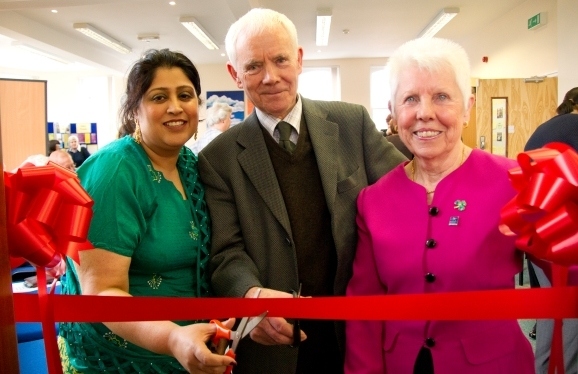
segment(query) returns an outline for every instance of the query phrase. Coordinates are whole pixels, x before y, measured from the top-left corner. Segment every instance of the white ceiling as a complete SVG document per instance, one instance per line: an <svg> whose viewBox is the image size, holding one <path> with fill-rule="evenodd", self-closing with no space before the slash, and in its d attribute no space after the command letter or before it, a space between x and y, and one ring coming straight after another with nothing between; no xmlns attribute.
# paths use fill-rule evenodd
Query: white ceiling
<svg viewBox="0 0 578 374"><path fill-rule="evenodd" d="M123 74L140 53L149 48L167 48L182 51L197 64L225 63L223 42L229 25L253 7L271 8L286 14L296 25L306 60L322 59L386 57L402 43L417 36L420 32L443 7L460 7L460 12L437 36L460 40L477 31L526 0L463 0L451 4L444 0L192 0L176 0L176 6L169 5L169 0L0 0L0 68L48 71L99 69L112 73ZM132 48L132 53L125 55L103 46L73 29L72 25L79 22L89 23ZM180 16L194 16L221 46L219 51L208 50L179 23ZM331 8L333 15L328 47L315 47L315 24L317 8ZM23 52L11 45L15 42L24 43L53 54L71 63L63 64ZM140 34L159 34L160 40L147 43L136 39Z"/></svg>

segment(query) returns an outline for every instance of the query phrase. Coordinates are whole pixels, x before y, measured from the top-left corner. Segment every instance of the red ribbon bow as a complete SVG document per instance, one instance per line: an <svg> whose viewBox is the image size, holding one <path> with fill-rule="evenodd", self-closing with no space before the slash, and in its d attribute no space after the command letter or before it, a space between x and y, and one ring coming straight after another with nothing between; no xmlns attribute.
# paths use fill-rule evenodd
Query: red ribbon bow
<svg viewBox="0 0 578 374"><path fill-rule="evenodd" d="M507 235L518 235L516 242L517 248L527 252L530 257L544 269L554 287L566 286L568 282L568 266L578 265L578 154L569 146L563 143L549 143L543 148L522 153L516 157L520 166L509 171L510 181L519 194L502 208L500 231ZM562 320L556 318L552 343L549 373L553 374L557 368L559 374L564 374L564 363L562 341Z"/></svg>
<svg viewBox="0 0 578 374"><path fill-rule="evenodd" d="M57 265L64 256L68 256L78 262L78 251L92 247L86 239L92 215L93 200L81 186L75 174L53 163L43 166L22 167L14 173L4 172L4 180L6 188L8 241L12 268L28 261L39 267L51 268Z"/></svg>
<svg viewBox="0 0 578 374"><path fill-rule="evenodd" d="M502 210L501 214L502 220L501 231L507 235L519 234L516 243L518 248L527 252L537 258L563 265L569 265L578 264L578 154L568 145L561 143L550 143L543 148L522 153L518 157L519 167L509 171L511 181L514 187L519 193Z"/></svg>
<svg viewBox="0 0 578 374"><path fill-rule="evenodd" d="M65 255L79 262L78 251L93 248L86 239L92 216L93 201L81 185L75 174L49 161L47 166L27 166L19 168L15 173L4 172L4 180L6 189L7 223L8 242L11 266L16 267L27 261L35 265L37 270L39 302L42 318L43 331L48 368L51 374L62 373L57 344L51 295L47 294L46 269L50 269L57 278L64 270L62 265ZM57 287L53 283L52 292Z"/></svg>

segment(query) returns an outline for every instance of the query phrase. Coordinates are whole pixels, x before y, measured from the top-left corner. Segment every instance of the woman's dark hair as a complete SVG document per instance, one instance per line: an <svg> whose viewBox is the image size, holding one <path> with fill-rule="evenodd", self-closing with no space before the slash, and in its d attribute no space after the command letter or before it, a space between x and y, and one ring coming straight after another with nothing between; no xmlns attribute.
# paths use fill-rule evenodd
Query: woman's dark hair
<svg viewBox="0 0 578 374"><path fill-rule="evenodd" d="M52 139L54 140L49 140L47 147L48 148L47 155L48 156L57 149L56 146L61 144L59 140Z"/></svg>
<svg viewBox="0 0 578 374"><path fill-rule="evenodd" d="M180 68L190 80L193 85L198 98L201 93L200 77L195 66L186 56L179 52L170 51L169 49L162 49L160 50L152 49L145 52L141 58L135 62L130 71L128 77L125 95L125 99L120 110L120 119L121 123L118 135L119 138L127 135L131 135L135 130L135 122L134 117L143 96L150 87L158 68Z"/></svg>
<svg viewBox="0 0 578 374"><path fill-rule="evenodd" d="M563 101L558 107L556 111L559 115L564 114L570 113L578 108L578 86L568 91L565 96Z"/></svg>

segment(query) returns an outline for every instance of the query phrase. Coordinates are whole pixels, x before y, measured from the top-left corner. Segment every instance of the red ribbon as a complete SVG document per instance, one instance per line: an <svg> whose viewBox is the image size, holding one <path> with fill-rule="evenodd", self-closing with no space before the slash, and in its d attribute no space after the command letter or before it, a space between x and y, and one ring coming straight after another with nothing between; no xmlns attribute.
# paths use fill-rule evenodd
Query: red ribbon
<svg viewBox="0 0 578 374"><path fill-rule="evenodd" d="M352 320L489 320L555 318L578 318L578 287L558 287L554 288L481 291L425 294L341 297L288 298L284 299L218 298L137 297L49 295L53 300L54 320L61 322L117 322L132 321L225 319L230 317L255 316L268 309L268 316L305 319ZM14 294L15 318L16 322L33 322L43 318L39 298L31 294ZM57 351L54 357L59 358Z"/></svg>
<svg viewBox="0 0 578 374"><path fill-rule="evenodd" d="M270 317L335 320L491 320L559 318L578 318L578 287L566 287L501 290L398 295L294 298L192 298L170 297L134 297L79 295L50 295L54 300L54 317L57 322L124 322L128 321L193 320L225 319L231 317L255 316L267 310ZM14 294L15 320L19 322L35 322L42 316L36 294Z"/></svg>
<svg viewBox="0 0 578 374"><path fill-rule="evenodd" d="M550 279L553 287L562 287L568 284L569 266L578 264L578 154L569 146L563 143L550 143L543 148L522 153L518 155L517 159L520 166L509 171L510 181L519 194L506 204L502 210L500 230L507 235L518 235L516 242L517 247L526 252L532 260L542 267ZM562 334L562 320L558 318L554 322L554 328L549 369L548 373L553 374L558 370L558 374L564 374L564 364Z"/></svg>
<svg viewBox="0 0 578 374"><path fill-rule="evenodd" d="M86 239L92 215L93 201L83 188L75 174L49 161L47 166L23 166L14 173L4 172L4 181L6 189L7 223L8 242L11 266L16 267L27 261L36 266L38 282L38 297L49 372L53 374L62 372L55 335L52 299L47 292L46 271L52 271L54 276L59 276L63 259L68 256L79 262L78 251L93 247Z"/></svg>

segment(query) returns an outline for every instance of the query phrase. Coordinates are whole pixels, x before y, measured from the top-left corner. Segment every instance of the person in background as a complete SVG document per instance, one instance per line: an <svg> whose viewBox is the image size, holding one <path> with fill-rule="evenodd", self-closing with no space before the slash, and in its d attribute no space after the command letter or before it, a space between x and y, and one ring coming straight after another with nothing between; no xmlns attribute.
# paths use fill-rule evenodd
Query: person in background
<svg viewBox="0 0 578 374"><path fill-rule="evenodd" d="M556 116L537 127L526 143L524 151L528 151L540 148L551 142L561 142L567 144L578 152L578 87L574 87L566 93L562 102L558 107ZM553 320L547 319L541 319L536 321L535 332L536 345L535 356L536 374L548 374L550 354L554 324ZM563 338L565 369L565 374L578 374L578 319L563 319ZM546 273L550 274L549 264L543 261L529 259L527 267L535 272L537 283L532 287L551 287L551 282ZM569 272L570 285L578 285L578 266L571 266Z"/></svg>
<svg viewBox="0 0 578 374"><path fill-rule="evenodd" d="M391 117L391 114L389 114L386 120L388 124L388 131L392 132L386 136L386 139L396 147L404 156L410 160L413 159L413 155L407 147L402 141L399 136L397 126Z"/></svg>
<svg viewBox="0 0 578 374"><path fill-rule="evenodd" d="M121 108L120 138L104 147L88 159L77 172L82 185L94 200L93 217L87 239L97 248L80 252L79 265L67 257L66 280L63 284L63 294L101 295L114 296L205 297L211 294L205 267L209 252L210 231L203 187L198 177L196 156L184 145L197 131L201 89L199 74L191 61L181 53L164 49L147 51L132 67L127 79L126 99ZM139 322L93 323L61 323L59 344L65 373L88 373L105 371L149 373L222 373L234 360L228 356L213 354L205 344L216 331L216 325L194 321L143 321ZM225 322L226 328L233 328L234 318Z"/></svg>
<svg viewBox="0 0 578 374"><path fill-rule="evenodd" d="M257 108L246 120L213 140L199 155L200 172L207 189L207 198L213 230L211 253L212 284L217 296L252 297L261 289L260 298L291 298L301 283L303 296L343 295L350 275L356 240L355 225L355 200L360 189L372 183L405 159L380 133L363 106L339 102L308 100L297 93L298 77L302 70L303 49L298 45L296 27L286 16L272 10L254 8L230 27L225 40L228 57L227 69L237 85ZM262 321L238 347L236 373L338 373L343 371L343 324L332 321L308 320L293 324L280 317L271 317Z"/></svg>
<svg viewBox="0 0 578 374"><path fill-rule="evenodd" d="M525 150L531 150L543 147L546 144L552 142L564 142L578 151L578 86L567 92L562 102L558 107L556 111L557 115L537 127L526 143Z"/></svg>
<svg viewBox="0 0 578 374"><path fill-rule="evenodd" d="M46 156L48 156L53 152L59 149L61 149L61 145L60 141L56 140L57 139L52 139L51 141L50 139L47 145L47 152Z"/></svg>
<svg viewBox="0 0 578 374"><path fill-rule="evenodd" d="M562 102L557 109L557 114L561 115L571 113L578 114L578 87L574 87L567 92Z"/></svg>
<svg viewBox="0 0 578 374"><path fill-rule="evenodd" d="M74 165L70 156L64 149L54 150L49 156L47 156L40 154L31 155L24 161L20 164L18 168L30 166L46 166L48 163L50 161L61 166L66 169L70 171L75 172ZM13 169L13 173L17 171L17 169Z"/></svg>
<svg viewBox="0 0 578 374"><path fill-rule="evenodd" d="M509 289L515 289L514 276L522 270L522 253L515 249L515 238L503 235L499 230L500 210L516 193L508 178L508 170L516 165L515 161L469 148L461 140L464 124L469 118L474 99L470 92L470 65L465 49L451 41L437 38L425 39L421 38L404 43L389 59L391 96L390 109L402 140L414 155L413 160L400 165L377 182L361 191L357 203L358 245L353 267L353 275L347 287L347 296L370 295L391 295ZM532 348L516 320L476 321L460 321L395 320L391 321L346 321L346 373L442 374L449 373L487 374L492 373L527 374L534 373Z"/></svg>
<svg viewBox="0 0 578 374"><path fill-rule="evenodd" d="M68 139L68 146L69 144L68 152L71 156L75 164L76 168L79 168L90 155L91 155L87 148L80 145L78 137L75 135L70 135Z"/></svg>
<svg viewBox="0 0 578 374"><path fill-rule="evenodd" d="M53 162L61 166L70 171L75 172L76 170L73 160L69 153L62 149L60 149L53 152L49 155L48 160Z"/></svg>
<svg viewBox="0 0 578 374"><path fill-rule="evenodd" d="M231 125L231 116L233 108L226 103L220 102L215 102L207 111L207 115L206 122L207 130L191 148L196 155L216 137L229 129Z"/></svg>

